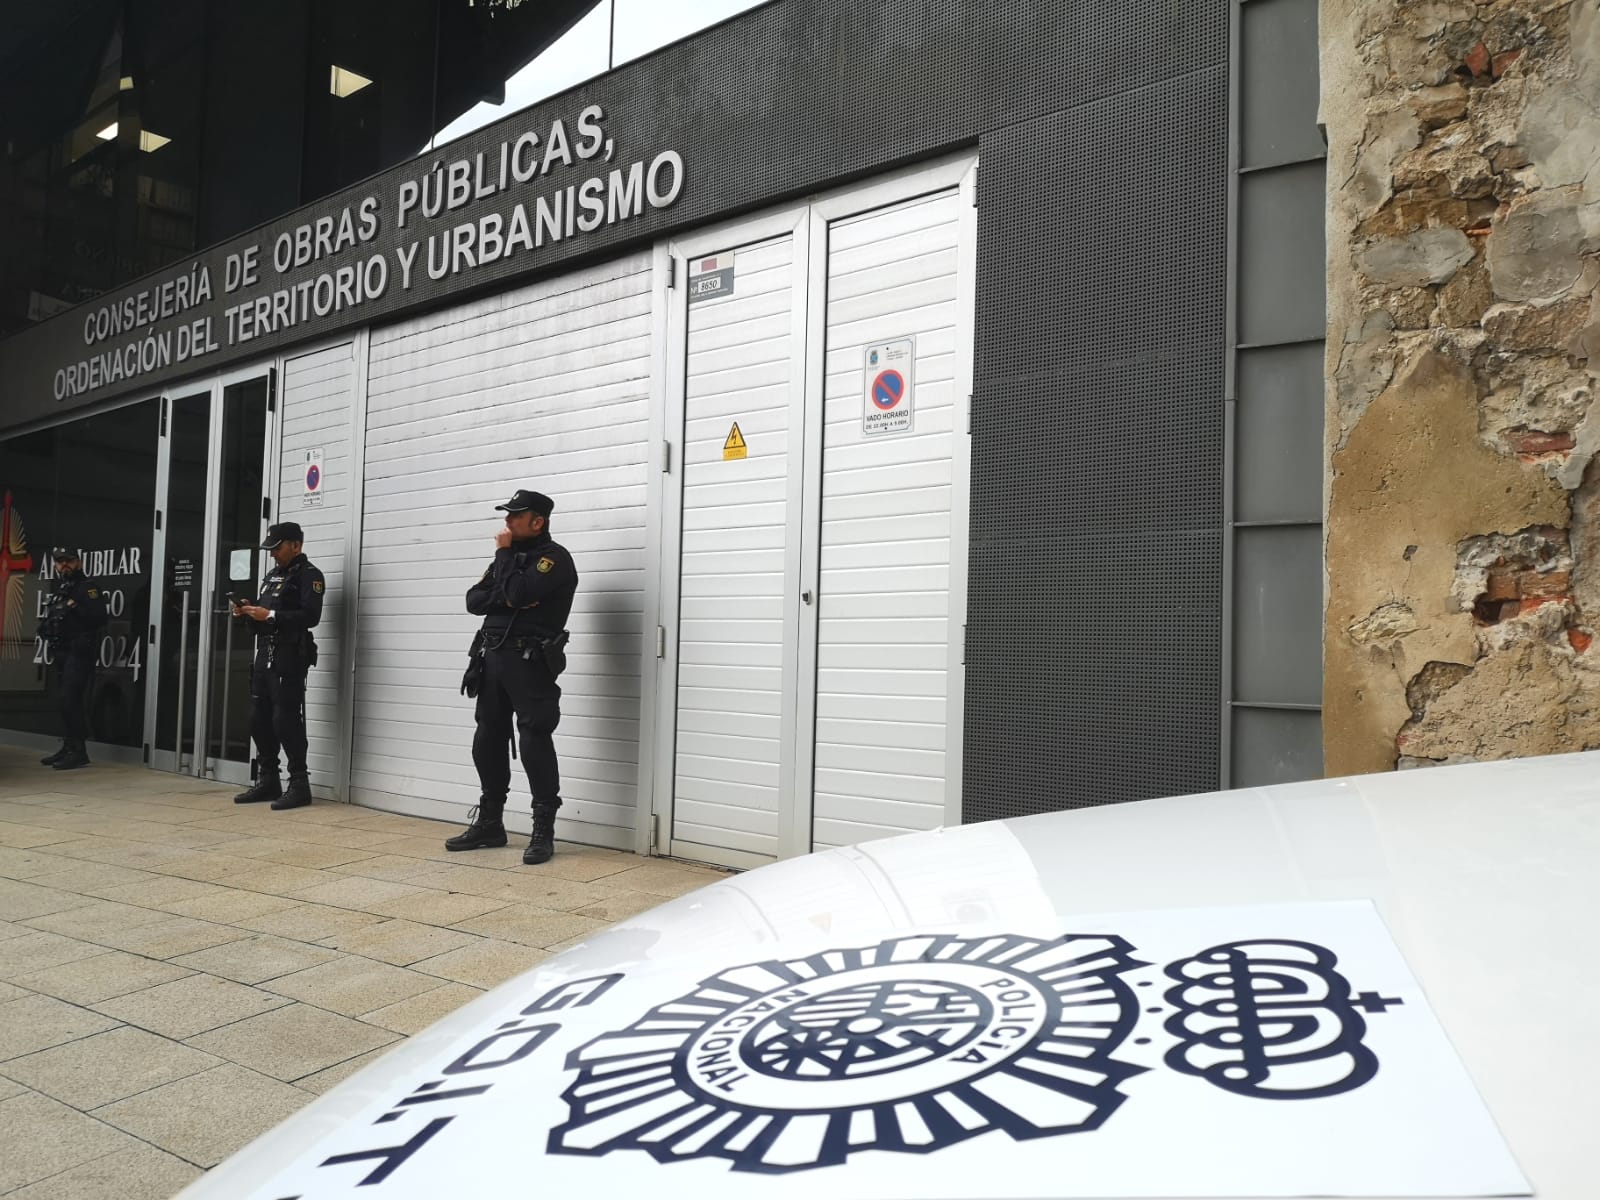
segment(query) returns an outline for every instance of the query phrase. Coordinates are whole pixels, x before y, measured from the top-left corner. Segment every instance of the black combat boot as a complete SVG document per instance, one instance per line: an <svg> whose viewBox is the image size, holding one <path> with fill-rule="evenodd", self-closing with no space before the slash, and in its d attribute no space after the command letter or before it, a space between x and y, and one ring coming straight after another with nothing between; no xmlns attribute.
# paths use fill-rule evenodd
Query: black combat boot
<svg viewBox="0 0 1600 1200"><path fill-rule="evenodd" d="M69 770L89 766L90 762L83 742L74 740L68 743L65 753L52 764L52 768L56 770Z"/></svg>
<svg viewBox="0 0 1600 1200"><path fill-rule="evenodd" d="M277 771L268 772L263 770L255 784L234 797L234 803L241 804L275 801L284 794Z"/></svg>
<svg viewBox="0 0 1600 1200"><path fill-rule="evenodd" d="M552 858L554 853L554 826L558 805L534 804L532 811L532 832L530 841L522 856L523 863L527 865L541 864Z"/></svg>
<svg viewBox="0 0 1600 1200"><path fill-rule="evenodd" d="M55 752L50 755L40 759L41 765L48 766L54 766L58 761L67 756L69 749L69 744L64 740L61 745Z"/></svg>
<svg viewBox="0 0 1600 1200"><path fill-rule="evenodd" d="M272 810L283 810L307 806L313 803L307 773L295 773L290 775L288 786L280 798L274 800L271 805Z"/></svg>
<svg viewBox="0 0 1600 1200"><path fill-rule="evenodd" d="M461 833L445 841L444 846L449 851L463 851L506 846L508 838L503 823L504 797L496 800L481 796L479 805L472 810L468 828Z"/></svg>

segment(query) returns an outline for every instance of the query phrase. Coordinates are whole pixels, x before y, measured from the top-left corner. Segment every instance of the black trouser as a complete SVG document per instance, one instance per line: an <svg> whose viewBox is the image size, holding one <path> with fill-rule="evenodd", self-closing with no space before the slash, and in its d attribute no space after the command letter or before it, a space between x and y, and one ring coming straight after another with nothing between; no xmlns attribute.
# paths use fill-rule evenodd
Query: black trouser
<svg viewBox="0 0 1600 1200"><path fill-rule="evenodd" d="M278 756L281 745L291 777L307 774L307 738L303 708L308 667L301 661L280 656L269 666L266 652L263 648L257 655L251 675L251 734L255 744L261 777L269 777L278 774Z"/></svg>
<svg viewBox="0 0 1600 1200"><path fill-rule="evenodd" d="M536 647L525 660L524 650L513 643L485 653L483 675L475 710L477 726L473 744L473 757L485 800L503 802L510 785L509 741L515 716L521 757L528 776L533 805L560 806L559 768L552 736L560 721L560 688Z"/></svg>
<svg viewBox="0 0 1600 1200"><path fill-rule="evenodd" d="M96 666L96 639L91 635L80 635L60 644L57 653L60 716L65 741L83 743L87 738L86 700Z"/></svg>

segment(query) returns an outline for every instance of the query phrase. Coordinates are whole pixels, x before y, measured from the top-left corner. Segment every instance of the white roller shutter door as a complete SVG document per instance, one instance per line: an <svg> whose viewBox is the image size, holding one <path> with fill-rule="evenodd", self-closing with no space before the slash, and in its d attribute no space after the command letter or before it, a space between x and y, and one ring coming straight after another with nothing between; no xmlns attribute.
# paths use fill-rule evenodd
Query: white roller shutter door
<svg viewBox="0 0 1600 1200"><path fill-rule="evenodd" d="M307 678L306 715L309 742L308 763L314 794L323 797L337 795L342 767L339 754L346 675L344 668L348 628L346 552L358 480L352 476L351 419L357 376L353 343L346 342L284 361L281 402L282 424L277 511L273 521L297 521L305 530L307 555L326 576L324 613L315 632L320 659ZM321 505L309 508L303 502L308 451L321 449Z"/></svg>
<svg viewBox="0 0 1600 1200"><path fill-rule="evenodd" d="M470 753L474 706L457 691L475 621L464 609L464 592L490 562L499 518L493 508L519 487L537 488L556 499L551 533L572 552L582 580L569 624L572 635L557 744L562 769L565 837L631 847L638 792L641 651L646 562L646 505L652 309L650 256L637 255L421 318L372 334L367 417L358 654L352 787L358 801L422 815L462 817L479 795ZM526 781L516 763L508 822L526 829Z"/></svg>

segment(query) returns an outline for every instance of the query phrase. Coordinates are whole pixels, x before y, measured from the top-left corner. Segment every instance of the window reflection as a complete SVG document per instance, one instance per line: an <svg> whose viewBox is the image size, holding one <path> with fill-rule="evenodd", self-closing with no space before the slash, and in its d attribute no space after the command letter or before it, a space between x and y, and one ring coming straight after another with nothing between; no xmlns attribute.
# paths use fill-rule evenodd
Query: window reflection
<svg viewBox="0 0 1600 1200"><path fill-rule="evenodd" d="M0 53L0 337L261 224L756 5L760 0L287 0L266 4L219 0L57 0L53 4L11 5Z"/></svg>
<svg viewBox="0 0 1600 1200"><path fill-rule="evenodd" d="M0 696L0 727L51 735L59 735L58 678L45 661L53 656L35 633L52 576L49 554L51 546L64 543L82 549L84 570L104 589L109 619L99 638L98 669L86 704L91 741L134 747L143 743L151 572L150 558L159 427L157 401L150 400L102 413L78 422L0 441Z"/></svg>

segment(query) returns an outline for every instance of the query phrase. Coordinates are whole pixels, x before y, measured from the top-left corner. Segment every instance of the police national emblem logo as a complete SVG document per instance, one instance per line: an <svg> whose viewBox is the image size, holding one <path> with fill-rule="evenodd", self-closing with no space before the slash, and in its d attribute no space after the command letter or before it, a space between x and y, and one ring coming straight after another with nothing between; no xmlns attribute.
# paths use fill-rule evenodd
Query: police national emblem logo
<svg viewBox="0 0 1600 1200"><path fill-rule="evenodd" d="M559 962L539 972L532 1000L510 984L474 1016L426 1038L429 1048L352 1092L335 1127L316 1126L314 1149L264 1182L256 1158L210 1190L226 1200L488 1194L526 1167L553 1191L619 1195L645 1188L664 1197L840 1195L883 1197L1010 1194L1018 1197L1526 1195L1528 1187L1372 905L1337 903L1123 913L1101 918L1065 918L1036 933L903 932L880 942L700 965L683 941L653 959L660 929L617 930L611 950L644 960L625 971L570 979ZM996 1161L1010 1172L997 1186Z"/></svg>
<svg viewBox="0 0 1600 1200"><path fill-rule="evenodd" d="M549 573L553 568L555 564L553 559L546 556L538 559L535 565L536 570L540 573Z"/></svg>
<svg viewBox="0 0 1600 1200"><path fill-rule="evenodd" d="M643 1150L663 1162L716 1157L753 1172L787 1172L844 1162L854 1153L873 1149L924 1154L994 1130L1026 1140L1096 1128L1123 1102L1118 1084L1144 1069L1112 1057L1137 1021L1138 1007L1122 974L1139 966L1124 940L1111 936L1066 936L1050 940L999 934L987 937L923 936L726 970L620 1031L598 1037L569 1055L576 1078L564 1094L571 1116L548 1139L552 1154L600 1155L623 1149Z"/></svg>

